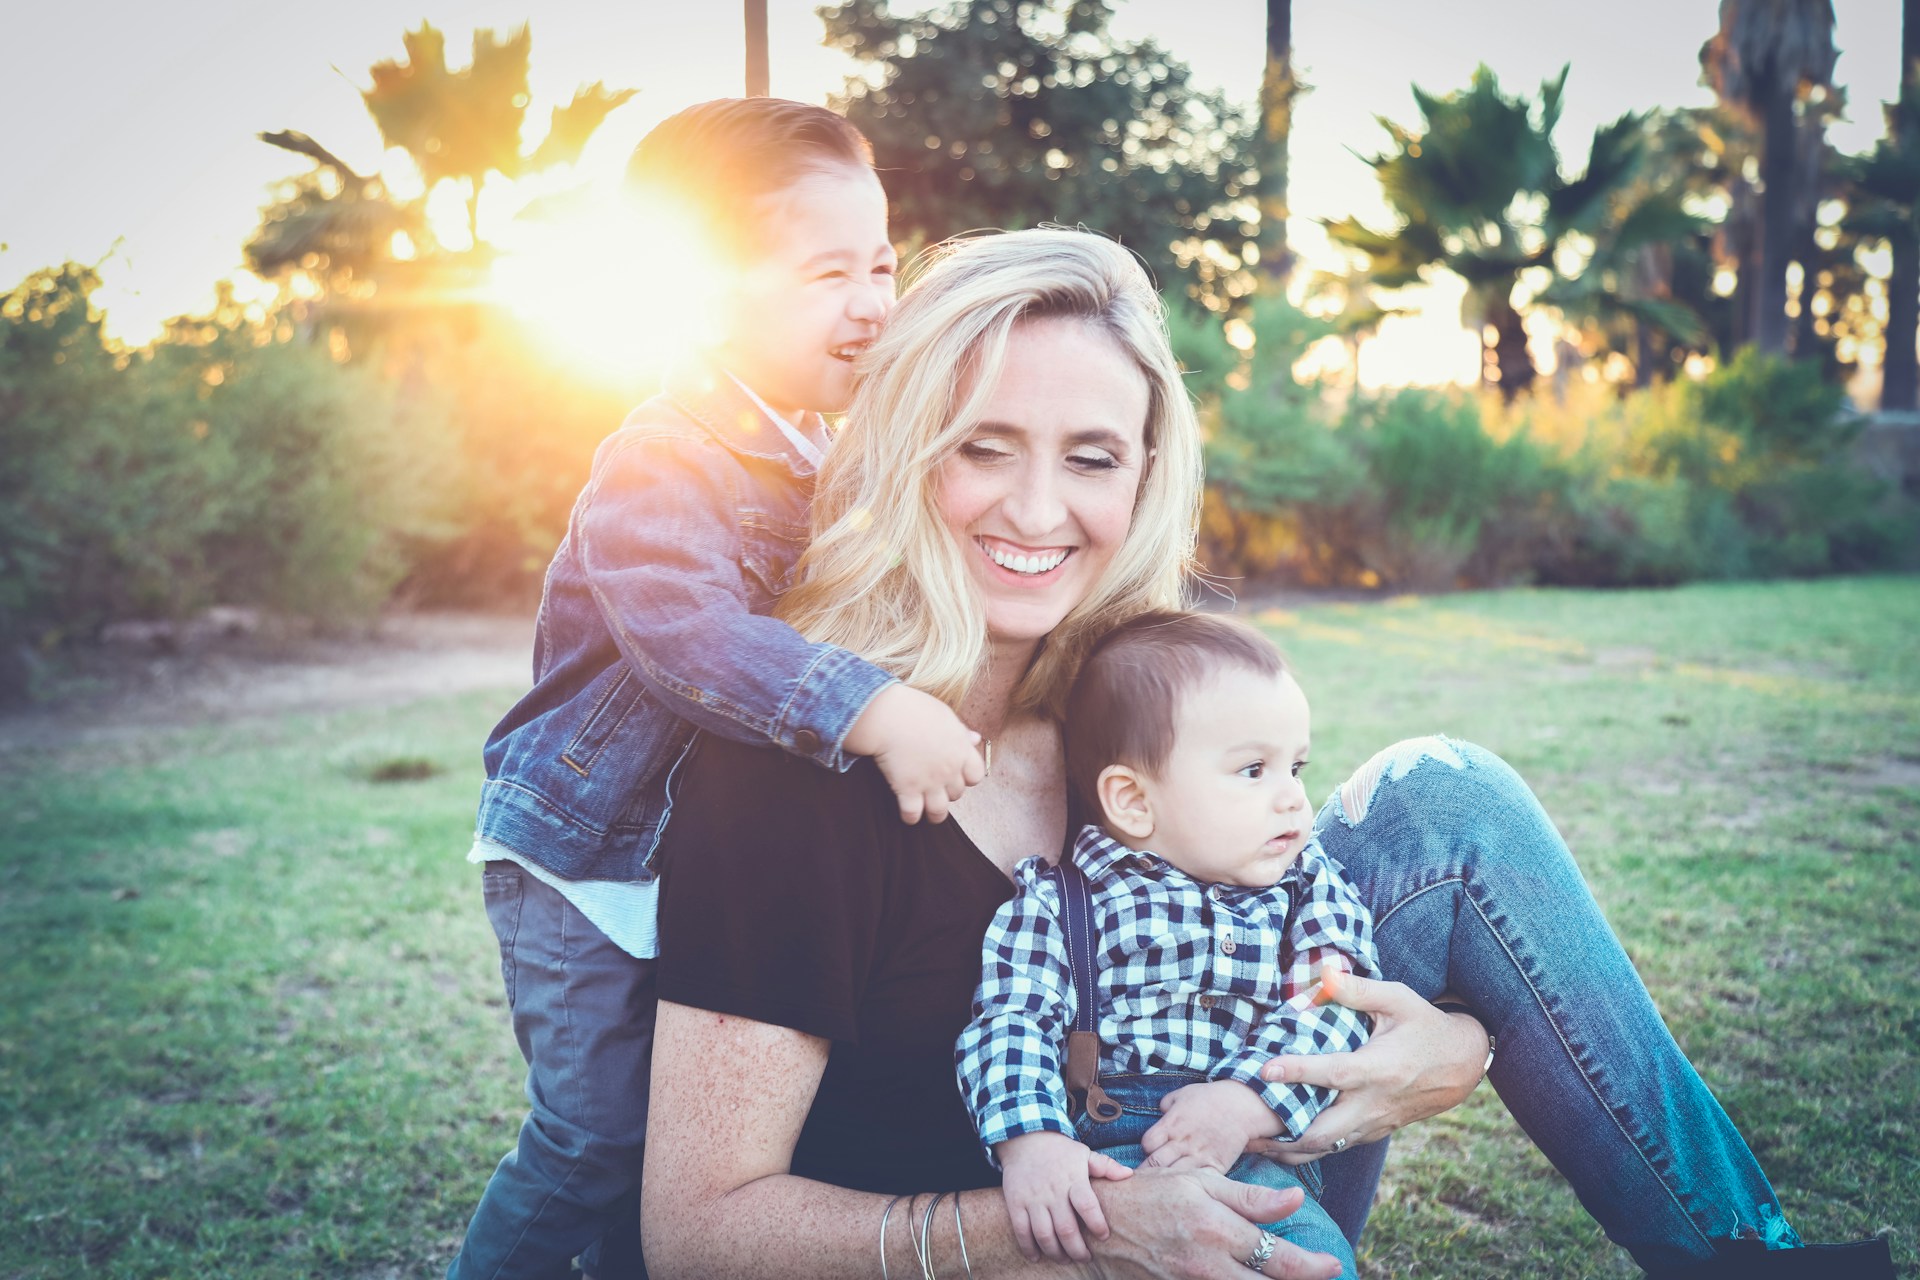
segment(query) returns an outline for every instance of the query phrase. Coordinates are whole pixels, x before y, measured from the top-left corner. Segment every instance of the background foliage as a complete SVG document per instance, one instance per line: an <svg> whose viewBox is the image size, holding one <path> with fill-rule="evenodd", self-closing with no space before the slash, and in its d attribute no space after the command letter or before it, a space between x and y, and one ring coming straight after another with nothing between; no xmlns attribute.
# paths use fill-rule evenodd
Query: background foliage
<svg viewBox="0 0 1920 1280"><path fill-rule="evenodd" d="M1195 86L1185 65L1156 43L1116 41L1102 0L957 0L931 7L847 0L821 10L826 38L862 64L839 104L870 135L905 249L980 226L1081 223L1119 238L1150 264L1173 308L1174 335L1210 435L1205 545L1215 573L1311 585L1430 588L1527 582L1614 585L1910 567L1918 544L1913 497L1856 466L1851 442L1862 425L1837 390L1865 344L1883 344L1890 404L1908 388L1920 248L1914 205L1920 86L1886 107L1887 138L1866 157L1833 155L1824 127L1846 105L1832 81L1829 0L1728 1L1701 54L1717 105L1622 116L1564 151L1552 128L1579 79L1564 70L1531 93L1503 88L1490 68L1453 90L1415 87L1416 120L1382 119L1387 145L1372 159L1391 225L1335 220L1348 269L1288 287L1286 242L1260 219L1283 208L1294 77L1287 0L1268 4L1268 73L1251 107ZM34 655L94 637L113 620L180 617L211 604L254 604L337 620L388 602L527 605L598 443L651 386L588 381L552 355L487 291L499 251L481 236L483 203L567 208L571 167L594 132L634 91L584 84L536 130L528 118L530 30L474 31L467 66L450 66L445 35L424 22L372 68L363 100L381 135L420 179L407 198L294 129L260 135L305 165L276 189L244 251L275 299L181 320L145 351L116 350L103 336L87 267L46 268L0 302L0 696L20 692ZM1358 391L1350 381L1295 377L1334 344L1357 347L1394 308L1393 289L1442 275L1467 283L1463 322L1485 347L1480 391ZM430 220L428 198L450 192L465 210L464 228ZM1894 269L1884 297L1863 264L1884 246ZM1539 373L1545 331L1558 335L1552 380Z"/></svg>

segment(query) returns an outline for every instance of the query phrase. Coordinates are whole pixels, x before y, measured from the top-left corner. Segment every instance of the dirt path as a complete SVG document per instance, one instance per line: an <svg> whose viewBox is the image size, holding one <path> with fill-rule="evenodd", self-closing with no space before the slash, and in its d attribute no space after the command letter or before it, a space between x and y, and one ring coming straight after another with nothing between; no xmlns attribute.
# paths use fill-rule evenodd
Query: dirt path
<svg viewBox="0 0 1920 1280"><path fill-rule="evenodd" d="M101 654L50 703L0 715L0 756L72 748L139 737L160 730L286 714L396 705L479 689L499 689L509 694L529 684L533 619L462 613L423 613L387 617L362 636L286 638L234 637L178 654L143 653L135 649Z"/></svg>
<svg viewBox="0 0 1920 1280"><path fill-rule="evenodd" d="M46 703L0 711L0 769L11 758L135 742L161 731L280 715L396 705L480 689L498 689L508 697L529 684L533 618L478 613L431 612L392 615L356 637L270 635L271 627L191 642L175 653L139 641L110 645L87 655ZM1241 611L1376 598L1367 594L1263 590L1241 586L1237 606ZM1210 593L1201 602L1203 608L1235 608L1234 598Z"/></svg>

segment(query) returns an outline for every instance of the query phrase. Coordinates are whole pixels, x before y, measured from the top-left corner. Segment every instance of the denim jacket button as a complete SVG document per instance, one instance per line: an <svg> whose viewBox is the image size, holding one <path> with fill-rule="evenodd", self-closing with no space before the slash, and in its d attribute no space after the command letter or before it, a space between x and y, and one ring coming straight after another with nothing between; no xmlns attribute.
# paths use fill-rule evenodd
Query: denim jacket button
<svg viewBox="0 0 1920 1280"><path fill-rule="evenodd" d="M812 730L803 728L796 732L793 739L794 748L801 753L811 755L819 751L822 744L819 735Z"/></svg>

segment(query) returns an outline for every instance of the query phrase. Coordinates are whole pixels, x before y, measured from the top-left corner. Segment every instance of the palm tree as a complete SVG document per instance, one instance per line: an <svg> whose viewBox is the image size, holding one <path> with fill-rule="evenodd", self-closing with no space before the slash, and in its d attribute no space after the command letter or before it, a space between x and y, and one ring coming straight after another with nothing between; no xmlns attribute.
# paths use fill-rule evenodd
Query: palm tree
<svg viewBox="0 0 1920 1280"><path fill-rule="evenodd" d="M1834 15L1831 0L1720 0L1720 30L1701 49L1701 61L1720 99L1751 118L1762 135L1757 241L1757 279L1746 293L1751 317L1745 332L1763 352L1785 353L1788 342L1786 270L1795 248L1798 153L1795 101L1811 86L1829 86L1836 56L1833 41Z"/></svg>
<svg viewBox="0 0 1920 1280"><path fill-rule="evenodd" d="M744 0L745 56L745 95L751 97L764 97L770 94L770 78L768 48L767 0Z"/></svg>
<svg viewBox="0 0 1920 1280"><path fill-rule="evenodd" d="M1884 410L1913 411L1920 388L1920 358L1916 357L1916 331L1920 326L1920 175L1920 0L1903 0L1902 74L1899 100L1885 105L1887 132L1872 152L1848 162L1849 212L1843 228L1866 238L1887 240L1891 251L1880 407Z"/></svg>
<svg viewBox="0 0 1920 1280"><path fill-rule="evenodd" d="M1289 144L1293 103L1302 88L1294 72L1291 48L1292 0L1266 0L1266 54L1259 96L1260 124L1257 153L1260 219L1259 262L1270 288L1283 291L1296 260L1287 240Z"/></svg>
<svg viewBox="0 0 1920 1280"><path fill-rule="evenodd" d="M1582 176L1564 177L1551 135L1560 114L1567 69L1541 86L1537 101L1503 94L1493 73L1483 65L1467 89L1439 97L1412 89L1425 126L1417 131L1382 119L1394 146L1369 160L1400 223L1392 231L1376 231L1351 218L1327 224L1331 238L1367 255L1372 283L1387 290L1407 286L1442 267L1467 282L1462 322L1482 335L1482 379L1510 399L1530 388L1536 376L1517 294L1524 272L1555 270L1557 253L1582 247L1601 235L1618 194L1633 180L1645 150L1641 116L1630 113L1596 130Z"/></svg>

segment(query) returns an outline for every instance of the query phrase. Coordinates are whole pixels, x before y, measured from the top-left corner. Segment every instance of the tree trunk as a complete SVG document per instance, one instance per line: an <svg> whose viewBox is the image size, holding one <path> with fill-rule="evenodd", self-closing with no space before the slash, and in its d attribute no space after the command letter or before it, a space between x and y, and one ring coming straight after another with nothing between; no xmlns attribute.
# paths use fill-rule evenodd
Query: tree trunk
<svg viewBox="0 0 1920 1280"><path fill-rule="evenodd" d="M1884 410L1910 411L1916 408L1917 385L1920 381L1920 357L1916 357L1916 330L1920 321L1920 240L1909 234L1892 236L1892 262L1889 280L1888 317L1885 333L1884 373L1880 407Z"/></svg>
<svg viewBox="0 0 1920 1280"><path fill-rule="evenodd" d="M1753 293L1754 317L1751 331L1754 344L1764 353L1780 355L1787 351L1786 272L1791 255L1794 217L1795 140L1793 107L1794 87L1774 82L1767 86L1765 97L1760 243L1758 279Z"/></svg>
<svg viewBox="0 0 1920 1280"><path fill-rule="evenodd" d="M1497 304L1489 318L1497 333L1494 353L1499 379L1498 386L1504 400L1510 403L1518 396L1530 390L1537 375L1528 346L1523 319L1507 300L1502 299Z"/></svg>
<svg viewBox="0 0 1920 1280"><path fill-rule="evenodd" d="M770 94L770 78L768 48L767 2L763 0L744 0L745 39L745 97L764 97Z"/></svg>
<svg viewBox="0 0 1920 1280"><path fill-rule="evenodd" d="M1920 241L1910 234L1892 237L1892 261L1888 284L1888 318L1885 337L1881 409L1913 411L1920 388L1920 357L1916 357L1916 331L1920 316ZM1920 78L1920 0L1903 0L1902 103L1912 101L1912 88ZM1892 118L1900 141L1920 130L1920 120L1911 119L1897 107Z"/></svg>
<svg viewBox="0 0 1920 1280"><path fill-rule="evenodd" d="M1287 241L1289 147L1292 105L1298 90L1291 58L1291 0L1267 0L1266 55L1259 97L1261 125L1259 165L1259 259L1263 273L1273 289L1282 292L1296 261Z"/></svg>

